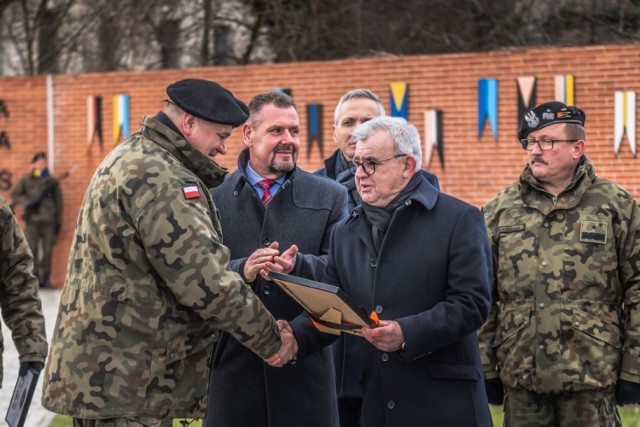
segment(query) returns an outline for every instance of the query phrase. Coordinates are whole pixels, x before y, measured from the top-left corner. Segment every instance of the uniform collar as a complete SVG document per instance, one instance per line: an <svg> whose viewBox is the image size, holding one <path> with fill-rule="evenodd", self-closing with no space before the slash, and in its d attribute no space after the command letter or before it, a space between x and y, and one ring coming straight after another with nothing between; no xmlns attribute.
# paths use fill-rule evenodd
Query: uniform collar
<svg viewBox="0 0 640 427"><path fill-rule="evenodd" d="M540 182L532 175L531 170L528 163L520 177L520 183L522 199L526 204L543 212L548 212L555 209L570 209L576 206L580 201L583 196L593 183L596 177L594 168L592 163L587 156L583 156L579 163L574 176L568 186L556 197L551 196L544 188ZM549 197L536 197L540 192Z"/></svg>
<svg viewBox="0 0 640 427"><path fill-rule="evenodd" d="M141 133L169 152L201 179L208 188L216 187L222 183L226 174L228 173L227 169L222 167L210 158L199 152L190 145L183 136L153 117L147 115L142 122Z"/></svg>

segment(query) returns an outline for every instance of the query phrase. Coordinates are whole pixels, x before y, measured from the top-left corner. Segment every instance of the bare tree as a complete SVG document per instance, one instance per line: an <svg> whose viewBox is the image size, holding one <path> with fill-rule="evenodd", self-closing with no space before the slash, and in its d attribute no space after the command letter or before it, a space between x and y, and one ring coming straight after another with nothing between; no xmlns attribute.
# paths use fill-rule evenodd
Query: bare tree
<svg viewBox="0 0 640 427"><path fill-rule="evenodd" d="M3 27L0 53L18 74L172 68L197 66L336 59L385 54L402 55L493 50L511 46L574 45L637 42L640 38L640 0L407 0L398 3L381 0L191 0L147 2L138 0L0 0L0 17Z"/></svg>

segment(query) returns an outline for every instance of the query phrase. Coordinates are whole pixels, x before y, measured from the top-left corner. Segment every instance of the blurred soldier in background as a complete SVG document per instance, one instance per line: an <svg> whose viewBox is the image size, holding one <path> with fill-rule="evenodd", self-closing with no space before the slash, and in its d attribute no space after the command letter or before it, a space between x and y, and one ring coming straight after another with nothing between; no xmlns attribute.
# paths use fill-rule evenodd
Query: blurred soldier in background
<svg viewBox="0 0 640 427"><path fill-rule="evenodd" d="M13 205L24 204L25 235L34 257L34 272L39 281L40 287L50 287L49 279L51 271L51 259L55 242L61 228L63 213L63 205L62 194L59 181L49 173L46 152L37 152L32 159L33 168L30 173L22 177L11 192Z"/></svg>

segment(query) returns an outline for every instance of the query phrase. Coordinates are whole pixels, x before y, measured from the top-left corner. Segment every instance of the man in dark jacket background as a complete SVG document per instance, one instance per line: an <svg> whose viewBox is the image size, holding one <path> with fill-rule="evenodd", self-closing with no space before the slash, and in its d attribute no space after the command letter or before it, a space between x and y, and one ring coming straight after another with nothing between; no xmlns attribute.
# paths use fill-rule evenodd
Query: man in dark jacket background
<svg viewBox="0 0 640 427"><path fill-rule="evenodd" d="M362 413L362 426L421 426L425 425L488 426L492 424L483 380L476 332L487 317L490 305L491 277L491 256L483 218L479 210L460 200L440 192L419 172L422 162L420 138L416 128L400 118L377 117L359 126L353 133L356 149L353 161L356 166L355 183L363 203L352 211L348 220L334 227L324 282L338 285L358 304L375 311L381 320L381 327L364 329L363 366L360 374L364 391Z"/></svg>
<svg viewBox="0 0 640 427"><path fill-rule="evenodd" d="M249 104L250 116L242 128L244 142L247 147L240 155L237 170L229 175L222 185L211 191L219 210L225 241L231 252L231 268L240 273L269 310L278 318L289 321L298 345L297 361L278 369L271 368L229 336L222 340L213 363L209 409L205 422L205 426L256 426L285 427L297 425L325 427L337 426L338 422L333 365L330 350L327 346L335 337L317 331L298 304L267 278L268 271L278 271L319 281L325 266L331 232L336 224L347 215L347 196L344 187L333 181L301 170L296 165L300 145L298 112L294 100L284 93L274 91L256 95Z"/></svg>
<svg viewBox="0 0 640 427"><path fill-rule="evenodd" d="M338 148L331 156L324 161L324 168L315 172L320 175L326 176L340 183L346 187L348 192L348 208L350 213L361 202L355 186L353 167L350 163L355 151L355 143L351 136L352 131L359 125L373 118L385 115L384 107L376 94L367 89L360 88L349 91L342 96L336 107L334 115L334 131L333 136Z"/></svg>

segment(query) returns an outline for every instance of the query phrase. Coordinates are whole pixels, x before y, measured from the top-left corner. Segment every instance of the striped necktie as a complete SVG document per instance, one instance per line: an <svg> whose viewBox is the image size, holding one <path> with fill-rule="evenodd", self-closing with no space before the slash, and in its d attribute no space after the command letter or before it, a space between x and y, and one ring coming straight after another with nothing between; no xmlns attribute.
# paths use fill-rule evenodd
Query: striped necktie
<svg viewBox="0 0 640 427"><path fill-rule="evenodd" d="M270 188L274 185L275 181L269 179L265 179L258 182L258 186L262 188L263 192L262 198L261 199L264 205L268 206L272 199L272 196L270 192Z"/></svg>

